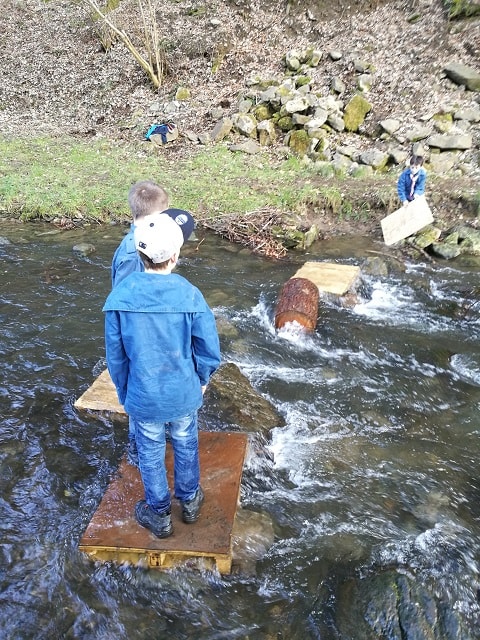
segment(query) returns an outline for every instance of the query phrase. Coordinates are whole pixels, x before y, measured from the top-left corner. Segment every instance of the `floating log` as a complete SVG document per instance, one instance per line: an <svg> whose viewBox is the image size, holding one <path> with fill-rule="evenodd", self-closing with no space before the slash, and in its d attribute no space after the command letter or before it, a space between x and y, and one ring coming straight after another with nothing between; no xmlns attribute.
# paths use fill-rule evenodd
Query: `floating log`
<svg viewBox="0 0 480 640"><path fill-rule="evenodd" d="M319 296L320 293L331 293L341 296L351 292L360 274L360 268L356 266L311 261L313 262L306 262L282 288L275 312L275 328L280 328L289 322L296 322L309 332L314 330L317 324Z"/></svg>
<svg viewBox="0 0 480 640"><path fill-rule="evenodd" d="M310 332L314 330L317 323L318 312L319 292L318 287L309 280L305 278L293 277L288 280L282 288L275 312L275 328L281 328L287 323L292 322L296 322Z"/></svg>

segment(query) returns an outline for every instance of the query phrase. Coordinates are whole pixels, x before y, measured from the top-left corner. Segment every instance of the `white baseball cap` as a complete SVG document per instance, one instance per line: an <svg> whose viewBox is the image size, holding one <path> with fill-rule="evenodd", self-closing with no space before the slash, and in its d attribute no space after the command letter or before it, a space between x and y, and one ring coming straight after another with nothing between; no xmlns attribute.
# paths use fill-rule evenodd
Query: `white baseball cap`
<svg viewBox="0 0 480 640"><path fill-rule="evenodd" d="M161 213L156 213L146 216L137 223L134 230L134 239L136 249L146 255L155 264L161 263L171 258L174 254L178 254L184 242L184 237L181 227L168 215Z"/></svg>

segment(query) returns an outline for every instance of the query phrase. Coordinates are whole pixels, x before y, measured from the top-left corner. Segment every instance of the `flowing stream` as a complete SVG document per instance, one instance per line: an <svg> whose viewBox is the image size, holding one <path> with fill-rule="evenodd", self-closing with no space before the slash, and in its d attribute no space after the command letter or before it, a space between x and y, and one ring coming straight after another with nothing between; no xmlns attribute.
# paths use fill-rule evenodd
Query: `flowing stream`
<svg viewBox="0 0 480 640"><path fill-rule="evenodd" d="M241 491L242 508L268 514L274 527L274 542L250 572L221 576L211 571L180 568L164 572L95 562L78 551L78 543L126 449L126 425L106 415L77 411L72 404L104 368L102 305L110 287L110 261L123 232L116 226L58 232L44 224L22 225L4 221L0 225L1 376L0 396L0 638L8 640L47 639L127 640L143 639L272 639L479 638L479 585L480 481L479 477L480 317L471 293L480 286L480 267L473 261L411 263L387 276L363 275L362 295L354 306L344 307L329 298L321 301L318 327L312 335L273 329L274 310L282 284L308 259L361 265L364 259L384 250L383 244L365 239L342 238L317 244L312 252L284 262L268 261L210 235L186 246L178 271L201 289L215 312L234 329L221 339L223 360L236 363L252 384L285 417L286 426L274 430L266 447L253 450L246 462ZM398 631L381 620L390 606L364 594L388 574L408 582L410 600L402 604L411 617L421 610L426 630ZM97 251L84 258L71 250L79 242L92 242ZM379 597L391 597L384 582Z"/></svg>

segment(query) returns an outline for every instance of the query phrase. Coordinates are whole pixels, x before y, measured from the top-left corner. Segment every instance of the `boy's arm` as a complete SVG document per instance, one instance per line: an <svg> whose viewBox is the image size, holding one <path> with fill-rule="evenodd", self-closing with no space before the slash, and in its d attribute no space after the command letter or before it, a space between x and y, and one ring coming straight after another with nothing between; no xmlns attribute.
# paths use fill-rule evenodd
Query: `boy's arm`
<svg viewBox="0 0 480 640"><path fill-rule="evenodd" d="M202 387L206 387L210 378L220 365L221 357L219 340L214 315L207 306L207 311L202 313L195 313L192 328L192 343L193 357L195 362L196 368Z"/></svg>
<svg viewBox="0 0 480 640"><path fill-rule="evenodd" d="M406 182L406 173L404 172L403 171L399 178L397 184L397 190L398 196L401 202L403 203L407 200L406 187L405 180Z"/></svg>
<svg viewBox="0 0 480 640"><path fill-rule="evenodd" d="M105 318L105 341L107 366L111 377L116 389L119 402L123 405L126 397L128 376L129 362L125 351L121 334L119 313L115 311L107 311Z"/></svg>

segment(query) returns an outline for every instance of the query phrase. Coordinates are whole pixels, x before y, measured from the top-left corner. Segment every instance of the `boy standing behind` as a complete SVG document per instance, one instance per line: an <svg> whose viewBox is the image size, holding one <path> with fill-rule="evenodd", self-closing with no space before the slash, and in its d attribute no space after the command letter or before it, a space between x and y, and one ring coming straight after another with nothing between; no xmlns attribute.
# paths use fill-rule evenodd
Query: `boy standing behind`
<svg viewBox="0 0 480 640"><path fill-rule="evenodd" d="M135 246L134 235L135 226L141 222L145 217L153 213L162 212L173 218L182 231L184 240L188 239L194 228L194 221L189 212L178 209L168 209L168 195L162 187L150 180L142 180L133 184L128 193L128 201L133 220L129 232L122 240L113 257L111 269L112 288L117 285L132 272L140 272L144 270L144 266ZM138 467L138 457L134 423L129 416L128 454L127 459L130 464Z"/></svg>
<svg viewBox="0 0 480 640"><path fill-rule="evenodd" d="M200 484L197 415L206 385L220 363L220 346L214 316L200 291L184 278L173 273L184 239L180 226L167 215L157 213L146 217L134 229L134 242L144 266L145 272L135 272L115 286L105 302L105 332L107 364L119 398L135 426L140 470L145 491L145 500L138 501L135 511L137 521L160 538L172 535L171 502L165 466L165 427L169 427L174 456L174 493L182 505L183 522L190 523L197 521L204 496Z"/></svg>
<svg viewBox="0 0 480 640"><path fill-rule="evenodd" d="M155 183L149 180L144 180L134 183L128 192L128 202L132 217L132 221L129 233L123 239L114 254L111 268L112 284L112 288L128 275L134 271L143 271L143 266L134 244L133 232L136 224L141 221L144 217L152 213L164 211L168 206L168 196L164 189Z"/></svg>

